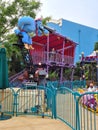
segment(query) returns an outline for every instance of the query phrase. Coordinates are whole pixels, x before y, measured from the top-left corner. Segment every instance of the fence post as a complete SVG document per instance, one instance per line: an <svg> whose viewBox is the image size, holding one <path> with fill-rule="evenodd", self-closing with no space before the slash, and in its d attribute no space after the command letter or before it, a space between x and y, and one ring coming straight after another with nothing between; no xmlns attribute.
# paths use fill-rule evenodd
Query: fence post
<svg viewBox="0 0 98 130"><path fill-rule="evenodd" d="M74 94L74 98L76 103L76 130L80 130L80 121L79 108L79 100L78 102L79 95L76 91Z"/></svg>
<svg viewBox="0 0 98 130"><path fill-rule="evenodd" d="M86 80L83 80L83 86L85 89L86 85Z"/></svg>
<svg viewBox="0 0 98 130"><path fill-rule="evenodd" d="M5 48L0 48L0 89L4 90L5 89L9 87L8 74L8 67L6 55L6 51Z"/></svg>
<svg viewBox="0 0 98 130"><path fill-rule="evenodd" d="M14 114L15 112L17 117L17 104L18 106L17 100L17 96L18 96L17 92L15 93L14 94L14 110L15 108Z"/></svg>
<svg viewBox="0 0 98 130"><path fill-rule="evenodd" d="M76 130L80 130L80 119L79 116L80 118L79 113L79 109L78 100L76 100Z"/></svg>
<svg viewBox="0 0 98 130"><path fill-rule="evenodd" d="M71 81L71 88L73 91L73 82L75 81Z"/></svg>
<svg viewBox="0 0 98 130"><path fill-rule="evenodd" d="M52 110L54 118L56 119L57 117L56 104L56 94L57 92L55 88L54 88L53 92L54 90L53 95L53 108L52 106L53 110L53 112Z"/></svg>

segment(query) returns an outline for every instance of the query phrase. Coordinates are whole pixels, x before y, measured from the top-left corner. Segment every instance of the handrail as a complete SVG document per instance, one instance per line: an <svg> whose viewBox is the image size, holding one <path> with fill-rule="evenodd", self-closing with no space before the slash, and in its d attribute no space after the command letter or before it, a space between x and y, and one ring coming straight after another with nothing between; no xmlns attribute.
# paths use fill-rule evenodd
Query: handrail
<svg viewBox="0 0 98 130"><path fill-rule="evenodd" d="M10 77L9 78L10 83L11 82L15 80L15 78L16 80L18 76L22 74L24 74L22 73L26 70L25 69L20 72Z"/></svg>

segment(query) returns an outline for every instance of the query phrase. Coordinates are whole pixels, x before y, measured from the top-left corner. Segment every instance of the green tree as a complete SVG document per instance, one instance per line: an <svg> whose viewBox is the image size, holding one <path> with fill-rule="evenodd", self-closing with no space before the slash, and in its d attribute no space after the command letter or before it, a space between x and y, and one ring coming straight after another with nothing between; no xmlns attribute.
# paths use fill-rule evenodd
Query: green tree
<svg viewBox="0 0 98 130"><path fill-rule="evenodd" d="M97 67L96 61L92 62L84 62L84 71L85 79L87 80L91 80L96 81L97 79L96 75L97 77L96 65ZM82 62L78 62L76 65L74 76L74 80L76 76L79 80L79 77L81 77L81 71L82 71L80 63ZM98 51L98 42L96 42L94 46L94 51Z"/></svg>
<svg viewBox="0 0 98 130"><path fill-rule="evenodd" d="M17 69L20 68L20 64L18 62L22 63L21 62L22 58L21 56L21 52L17 49L19 48L13 46L12 44L17 42L17 38L15 34L14 35L14 30L17 25L17 20L18 22L19 17L24 16L30 16L34 18L36 17L36 15L40 9L41 5L42 5L39 0L13 0L9 2L9 1L4 0L0 0L0 44L1 42L0 47L3 44L5 47L7 51L7 54L9 66L9 74L12 70L13 66L12 64L12 60L11 62L14 53L14 56L15 54L14 59L15 64L17 64L16 68L13 69L19 70ZM50 19L50 17L48 17L43 20L43 23L47 23L45 22ZM18 61L17 59L18 56ZM10 70L11 68L11 71Z"/></svg>
<svg viewBox="0 0 98 130"><path fill-rule="evenodd" d="M48 24L46 23L50 21L49 20L51 19L51 17L47 17L45 18L41 18L43 19L42 22L44 25Z"/></svg>
<svg viewBox="0 0 98 130"><path fill-rule="evenodd" d="M19 17L26 15L26 16L30 16L34 18L36 17L36 13L40 10L41 3L39 1L35 0L16 0L10 1L10 2L5 0L1 0L0 3L0 42L2 46L2 43L5 47L7 51L7 54L9 66L9 73L12 72L12 67L13 69L14 70L18 70L18 68L21 68L20 65L22 59L21 54L21 53L18 49L18 48L13 46L12 44L17 42L17 38L14 33L14 29L17 25L17 20L18 22ZM14 69L13 66L13 61L11 61L13 56L14 53L14 63L18 66L14 66ZM17 59L18 56L18 61Z"/></svg>
<svg viewBox="0 0 98 130"><path fill-rule="evenodd" d="M13 34L13 29L16 27L17 23L18 20L20 16L28 15L34 18L35 18L37 11L41 10L40 9L41 3L39 1L31 0L13 0L12 2L1 0L0 3L0 43L5 43L5 41L8 41L9 35L12 34ZM12 39L13 39L13 37L9 37Z"/></svg>
<svg viewBox="0 0 98 130"><path fill-rule="evenodd" d="M96 42L94 48L95 51L98 50L98 42Z"/></svg>

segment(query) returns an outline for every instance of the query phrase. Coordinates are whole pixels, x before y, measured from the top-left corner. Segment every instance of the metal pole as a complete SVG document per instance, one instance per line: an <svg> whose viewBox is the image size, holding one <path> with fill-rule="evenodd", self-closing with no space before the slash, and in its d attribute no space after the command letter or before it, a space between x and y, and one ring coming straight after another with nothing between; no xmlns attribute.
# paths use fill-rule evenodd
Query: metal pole
<svg viewBox="0 0 98 130"><path fill-rule="evenodd" d="M97 81L98 84L98 50L96 50L96 52L97 60L96 58L97 64L96 66L97 70L97 75L96 73L97 79L96 77Z"/></svg>
<svg viewBox="0 0 98 130"><path fill-rule="evenodd" d="M72 68L71 71L72 69L71 77L71 81L73 81L74 71L75 71L73 66Z"/></svg>
<svg viewBox="0 0 98 130"><path fill-rule="evenodd" d="M48 33L47 40L47 63L49 60L49 35Z"/></svg>
<svg viewBox="0 0 98 130"><path fill-rule="evenodd" d="M78 32L79 36L79 40L78 38L79 42L78 40L79 46L79 55L80 55L80 36L81 30L79 28Z"/></svg>
<svg viewBox="0 0 98 130"><path fill-rule="evenodd" d="M62 65L64 62L64 48L65 44L65 40L64 38L63 45L62 56Z"/></svg>
<svg viewBox="0 0 98 130"><path fill-rule="evenodd" d="M48 63L49 59L49 35L48 33L47 40L47 51L46 55L47 53L47 58L46 62ZM47 74L48 72L49 67L47 63Z"/></svg>
<svg viewBox="0 0 98 130"><path fill-rule="evenodd" d="M65 43L65 39L63 40L63 44L62 57L62 62L61 71L60 78L60 82L62 82L63 78L63 69L64 57L64 49Z"/></svg>
<svg viewBox="0 0 98 130"><path fill-rule="evenodd" d="M97 69L97 84L98 82L98 59L97 62L97 67L96 65Z"/></svg>
<svg viewBox="0 0 98 130"><path fill-rule="evenodd" d="M60 78L60 82L62 82L63 76L63 67L61 67L61 71Z"/></svg>

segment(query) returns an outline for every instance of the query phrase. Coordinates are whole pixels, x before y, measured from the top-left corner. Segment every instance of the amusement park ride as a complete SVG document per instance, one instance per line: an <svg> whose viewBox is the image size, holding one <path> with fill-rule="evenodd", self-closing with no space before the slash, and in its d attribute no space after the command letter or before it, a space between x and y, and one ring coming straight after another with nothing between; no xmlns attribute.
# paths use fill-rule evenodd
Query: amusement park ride
<svg viewBox="0 0 98 130"><path fill-rule="evenodd" d="M36 20L36 21L31 18L27 16L26 16L22 19L20 18L18 22L18 30L15 31L17 38L18 36L18 41L13 47L15 46L19 48L23 57L26 71L28 76L28 78L25 83L24 81L24 77L23 76L23 80L19 81L21 82L20 84L24 85L23 89L27 87L27 89L32 86L38 89L36 94L38 97L38 103L37 107L39 106L40 96L40 91L38 88L38 85L43 84L44 88L46 87L44 86L46 81L45 79L51 68L59 69L60 71L59 77L60 77L59 81L62 82L63 80L63 71L67 66L67 68L71 68L73 71L74 61L75 49L77 44L69 39L57 33L56 32L55 30L48 27L49 26L42 25L42 23L40 19ZM4 90L10 86L10 87L14 87L13 83L16 85L14 86L19 88L19 86L15 84L15 83L17 79L20 80L19 77L22 75L24 75L24 70L23 72L9 78L9 82L8 79L8 73L6 56L6 52L4 48L2 48L0 53L1 53L0 58L1 62L0 66L1 70L2 70L0 74L2 78L0 80L2 84L0 87L2 95L2 97L1 101L2 103L4 99L4 95L5 91ZM36 34L31 38L28 33L30 33L32 32ZM1 111L1 120L4 116L4 113L5 112ZM2 104L1 104L0 109L2 108L3 111L3 109ZM16 96L17 95L18 97L18 94L14 95ZM43 96L44 95L45 97L45 94L41 95ZM72 70L72 74L73 76L73 72ZM2 87L5 86L5 88ZM51 97L50 94L49 97ZM24 44L29 44L27 45ZM27 95L27 90L26 93ZM47 101L48 103L48 98ZM17 102L13 103L14 104ZM26 110L25 113L27 112Z"/></svg>
<svg viewBox="0 0 98 130"><path fill-rule="evenodd" d="M35 48L33 49L26 49L24 45L23 39L23 35L21 35L21 33L16 34L18 38L18 40L17 44L14 44L14 45L19 47L22 54L24 61L25 66L26 64L26 68L29 74L29 80L31 77L33 82L34 81L35 73L38 68L43 68L43 70L45 69L48 75L50 68L59 68L60 81L64 80L63 79L63 71L65 67L70 68L73 70L74 62L75 49L77 44L69 39L57 33L56 32L55 30L45 25L42 25L42 23L41 19L39 19L35 21L35 35L31 38L32 40L32 48ZM72 79L73 77L73 71L72 72ZM22 32L24 30L23 28Z"/></svg>
<svg viewBox="0 0 98 130"><path fill-rule="evenodd" d="M86 56L85 57L83 52L81 55L80 60L81 62L80 63L82 68L84 68L85 63L86 64L89 64L94 65L95 63L96 67L96 80L98 84L98 51L93 51L90 55ZM95 80L93 75L92 78L92 80ZM84 69L82 69L83 71L82 70L84 76ZM93 74L94 72L92 70L92 76Z"/></svg>

